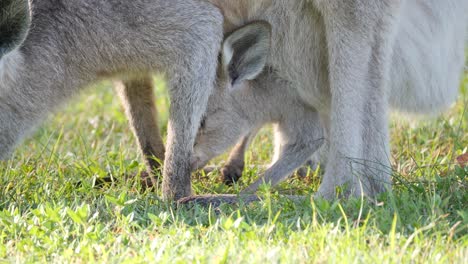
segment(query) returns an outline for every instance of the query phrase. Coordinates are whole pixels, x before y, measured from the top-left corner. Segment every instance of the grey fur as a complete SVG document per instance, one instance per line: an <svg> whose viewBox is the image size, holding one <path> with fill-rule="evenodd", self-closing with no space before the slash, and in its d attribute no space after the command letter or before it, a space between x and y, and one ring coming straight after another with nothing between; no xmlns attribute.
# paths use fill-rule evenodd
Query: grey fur
<svg viewBox="0 0 468 264"><path fill-rule="evenodd" d="M269 52L271 37L271 26L267 23L261 23L257 22L240 28L235 31L225 39L223 47L223 67L225 71L229 76L232 85L236 85L237 82L241 82L246 80L250 80L261 72L265 65L267 56Z"/></svg>
<svg viewBox="0 0 468 264"><path fill-rule="evenodd" d="M194 170L202 167L212 158L222 153L235 142L239 141L232 153L229 161L223 170L234 170L232 174L223 171L224 181L229 182L237 180L241 172L233 169L243 167L243 155L252 137L259 128L268 123L275 123L275 153L272 164L265 172L263 176L245 191L255 190L262 182L268 182L275 185L283 180L309 159L324 142L324 135L317 111L303 102L300 96L290 83L278 77L272 69L267 69L262 73L262 69L254 70L256 74L252 75L252 67L259 64L253 60L244 58L241 60L251 62L253 66L246 63L237 68L240 76L250 75L255 80L242 79L234 84L228 67L222 67L218 73L217 87L210 97L205 118L199 130L194 148L194 153L192 164ZM223 54L223 58L233 58L224 64L239 64L235 61L240 58L237 53L247 54L262 61L266 59L267 55L263 50L269 50L269 46L259 49L254 45L249 45L250 49L246 51L241 48L232 50L232 56L227 56ZM254 23L243 27L232 34L241 37L252 35L264 23ZM223 45L223 52L230 52L231 41L228 37Z"/></svg>
<svg viewBox="0 0 468 264"><path fill-rule="evenodd" d="M220 133L210 134L210 141L197 140L195 157L202 161L224 149L243 131L251 126L250 112L254 115L265 116L272 110L265 105L285 104L283 97L290 93L299 95L299 101L318 112L322 126L327 128L328 155L323 180L318 192L319 197L332 198L337 194L337 187L344 187L342 194L358 196L362 195L371 197L391 188L389 149L388 115L390 108L413 113L437 113L449 106L457 97L460 78L464 62L464 50L467 26L468 2L464 0L428 0L424 1L396 0L336 0L248 1L211 0L222 9L225 16L225 30L230 31L251 21L264 20L272 25L272 46L267 65L276 76L290 87L288 92L277 94L277 98L268 104L247 99L255 92L240 87L245 96L238 95L242 100L229 93L219 96L216 105L208 108L205 131L216 127ZM315 133L302 128L298 137L289 141L299 140ZM297 161L296 154L291 153L288 159ZM262 81L268 83L270 77L262 75ZM255 192L257 184L248 189ZM275 168L282 172L286 168ZM229 138L229 144L222 141ZM313 119L305 122L317 122ZM236 109L231 108L237 103Z"/></svg>
<svg viewBox="0 0 468 264"><path fill-rule="evenodd" d="M255 128L245 136L241 138L231 151L227 160L223 167L220 169L222 182L228 185L239 181L243 173L245 165L245 153L256 135L259 129ZM326 141L318 151L314 152L310 158L299 168L296 171L297 176L303 178L307 176L309 172L317 170L319 165L326 164L327 146ZM275 140L275 151L274 155L277 159L278 146L281 142ZM202 169L207 173L214 169L211 165ZM320 171L324 171L323 166ZM277 137L277 140L281 139Z"/></svg>
<svg viewBox="0 0 468 264"><path fill-rule="evenodd" d="M116 91L120 97L123 104L132 129L137 140L138 146L145 161L147 169L152 179L157 180L153 177L161 173L162 164L165 156L165 149L159 129L157 121L157 110L154 101L153 81L150 75L137 78L134 77L130 79L116 82ZM155 185L154 181L151 185Z"/></svg>
<svg viewBox="0 0 468 264"><path fill-rule="evenodd" d="M250 144L255 136L258 129L254 129L239 140L232 150L229 156L228 160L221 170L222 180L224 183L230 185L238 181L241 177L244 169L245 163L245 153Z"/></svg>
<svg viewBox="0 0 468 264"><path fill-rule="evenodd" d="M119 0L39 0L32 3L32 24L29 33L21 46L5 55L0 62L0 160L9 157L15 146L28 134L51 112L55 110L72 96L97 80L105 78L125 79L129 90L134 90L135 85L131 85L132 80L144 80L152 72L165 72L170 79L169 91L171 98L168 144L165 160L163 194L166 199L176 199L191 195L190 172L190 161L194 139L210 93L212 89L216 71L216 60L222 38L222 15L216 7L204 0L137 0L133 1ZM161 152L160 146L150 144L150 149L144 151L146 140L138 139L144 154ZM147 138L149 130L155 126L139 126L141 121L130 119L137 131L142 127ZM127 112L134 114L139 112L133 107L127 107ZM144 118L154 119L154 115L147 112ZM124 99L130 98L123 91ZM157 136L157 131L152 132Z"/></svg>

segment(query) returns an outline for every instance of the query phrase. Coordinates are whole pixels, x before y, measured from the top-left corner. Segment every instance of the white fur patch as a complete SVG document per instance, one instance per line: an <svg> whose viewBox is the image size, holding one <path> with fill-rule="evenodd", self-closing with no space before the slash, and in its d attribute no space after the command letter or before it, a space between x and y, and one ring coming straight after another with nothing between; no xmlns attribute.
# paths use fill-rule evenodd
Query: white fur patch
<svg viewBox="0 0 468 264"><path fill-rule="evenodd" d="M234 52L232 46L228 44L224 44L226 45L223 45L223 62L222 60L223 66L226 70L231 61L233 57Z"/></svg>
<svg viewBox="0 0 468 264"><path fill-rule="evenodd" d="M21 53L16 49L4 55L4 57L0 60L0 95L8 91L14 87L13 83L18 76L19 69L21 68L24 62L24 59Z"/></svg>

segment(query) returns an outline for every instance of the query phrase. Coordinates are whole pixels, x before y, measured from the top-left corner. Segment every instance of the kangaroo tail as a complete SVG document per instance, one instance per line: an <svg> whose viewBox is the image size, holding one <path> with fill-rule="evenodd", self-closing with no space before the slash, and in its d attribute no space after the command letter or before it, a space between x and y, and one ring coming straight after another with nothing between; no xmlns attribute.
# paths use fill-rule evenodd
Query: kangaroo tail
<svg viewBox="0 0 468 264"><path fill-rule="evenodd" d="M24 40L26 36L30 26L31 17L30 0L1 0L0 3L0 58L7 53L21 44Z"/></svg>

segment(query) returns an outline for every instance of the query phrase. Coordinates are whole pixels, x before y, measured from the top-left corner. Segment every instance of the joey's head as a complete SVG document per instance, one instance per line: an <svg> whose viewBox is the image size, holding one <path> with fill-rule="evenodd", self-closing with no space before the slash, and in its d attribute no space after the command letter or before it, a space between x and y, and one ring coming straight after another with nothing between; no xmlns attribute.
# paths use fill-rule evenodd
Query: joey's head
<svg viewBox="0 0 468 264"><path fill-rule="evenodd" d="M218 67L218 76L215 89L210 97L206 111L201 123L194 146L194 152L192 160L192 169L198 169L204 166L208 161L224 152L238 141L241 137L246 135L255 125L251 117L251 113L256 107L251 97L250 81L258 77L265 67L271 44L271 26L265 22L255 22L237 29L226 37L223 44L220 63Z"/></svg>

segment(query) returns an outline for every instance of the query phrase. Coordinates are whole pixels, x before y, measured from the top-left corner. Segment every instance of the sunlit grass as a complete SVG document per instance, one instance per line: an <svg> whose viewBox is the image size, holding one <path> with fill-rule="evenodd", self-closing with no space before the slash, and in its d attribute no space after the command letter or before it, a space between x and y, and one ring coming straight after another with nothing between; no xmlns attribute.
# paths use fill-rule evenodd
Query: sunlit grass
<svg viewBox="0 0 468 264"><path fill-rule="evenodd" d="M358 200L329 202L310 199L320 180L320 172L311 172L304 179L292 178L275 189L264 193L262 202L234 207L223 205L218 209L198 207L177 208L159 200L159 193L140 192L136 180L123 181L123 176L137 173L144 169L122 109L110 83L104 83L87 90L71 104L61 110L41 127L34 136L22 144L11 161L0 165L0 258L8 262L120 262L143 263L156 261L176 263L195 262L233 263L270 262L304 263L317 262L412 262L425 263L429 262L466 263L468 259L468 169L457 166L456 157L468 151L468 78L464 79L461 96L456 105L439 117L415 123L393 120L392 125L392 161L395 170L393 194L382 195L376 203ZM219 173L194 176L194 190L198 193L235 193L258 176L260 170L255 165L267 164L272 154L271 134L268 128L259 134L247 156L247 168L240 184L234 187L227 187L218 181ZM157 96L162 129L166 128L168 102L162 78L156 78ZM119 181L100 189L92 187L96 178L113 175ZM277 194L287 192L306 194L309 198L303 201L291 201ZM222 164L226 156L216 160L215 164Z"/></svg>

